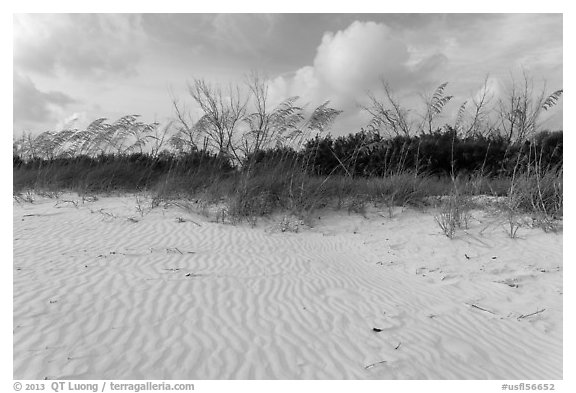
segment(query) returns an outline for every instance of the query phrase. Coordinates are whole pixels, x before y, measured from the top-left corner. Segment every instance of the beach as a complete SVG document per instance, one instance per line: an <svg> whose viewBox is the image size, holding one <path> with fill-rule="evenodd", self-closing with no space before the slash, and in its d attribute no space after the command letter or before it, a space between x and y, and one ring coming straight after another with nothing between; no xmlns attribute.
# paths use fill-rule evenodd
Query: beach
<svg viewBox="0 0 576 393"><path fill-rule="evenodd" d="M226 223L226 215L188 203L166 203L155 206L146 195L121 195L84 198L72 193L55 197L35 196L33 202L13 202L13 325L14 379L501 379L563 379L563 321L563 235L524 225L514 239L508 236L503 214L487 209L473 210L468 229L458 230L452 240L444 235L436 222L434 208L369 208L363 214L331 209L320 210L306 220L280 212L255 222Z"/></svg>

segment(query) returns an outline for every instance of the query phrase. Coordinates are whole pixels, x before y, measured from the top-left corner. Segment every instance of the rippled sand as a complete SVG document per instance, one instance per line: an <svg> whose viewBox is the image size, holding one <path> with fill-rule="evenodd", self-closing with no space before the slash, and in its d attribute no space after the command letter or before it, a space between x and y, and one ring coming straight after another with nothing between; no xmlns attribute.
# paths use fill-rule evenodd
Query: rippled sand
<svg viewBox="0 0 576 393"><path fill-rule="evenodd" d="M73 379L562 379L562 234L548 234L539 229L520 228L518 240L507 237L501 217L476 211L470 229L451 240L442 235L431 212L397 209L391 219L386 211L370 210L365 217L344 212L321 212L312 227L300 225L297 234L294 226L281 224L282 216L260 220L257 226L217 224L199 214L173 206L137 212L135 196L109 197L83 202L75 195L58 199L37 198L34 203L14 203L14 379L68 378Z"/></svg>

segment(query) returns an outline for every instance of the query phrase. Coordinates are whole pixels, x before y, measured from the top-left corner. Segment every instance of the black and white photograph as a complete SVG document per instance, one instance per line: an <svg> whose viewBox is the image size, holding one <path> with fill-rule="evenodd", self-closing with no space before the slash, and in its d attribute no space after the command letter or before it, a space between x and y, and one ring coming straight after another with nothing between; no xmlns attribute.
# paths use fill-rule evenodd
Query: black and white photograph
<svg viewBox="0 0 576 393"><path fill-rule="evenodd" d="M43 383L47 392L55 381L76 380L61 391L91 387L82 380L181 382L180 391L203 390L193 381L234 380L510 381L509 385L495 384L492 390L557 390L565 376L563 341L563 13L512 13L385 13L333 13L328 6L320 13L13 13L12 344L12 377L25 391L27 379Z"/></svg>

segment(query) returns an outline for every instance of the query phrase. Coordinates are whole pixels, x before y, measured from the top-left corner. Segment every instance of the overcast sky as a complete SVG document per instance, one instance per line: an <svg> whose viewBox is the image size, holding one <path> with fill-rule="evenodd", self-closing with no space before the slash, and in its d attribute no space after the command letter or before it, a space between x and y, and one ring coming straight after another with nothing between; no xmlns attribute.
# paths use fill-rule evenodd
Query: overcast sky
<svg viewBox="0 0 576 393"><path fill-rule="evenodd" d="M359 108L369 90L380 93L379 77L385 78L402 101L416 110L421 95L432 91L443 82L449 82L446 92L454 97L446 112L447 117L456 111L462 102L476 96L488 75L488 86L495 99L504 94L513 74L518 76L523 69L533 78L537 89L541 90L546 82L548 93L563 87L562 14L218 14L72 14L16 14L14 18L14 132L56 130L69 126L82 127L101 116L114 120L126 114L141 114L145 121L165 121L173 116L171 94L187 103L194 115L198 115L186 92L186 83L198 77L214 82L239 82L253 69L264 73L270 78L270 99L274 102L296 95L313 105L330 99L332 106L345 111L334 128L334 134L354 132L367 124L366 118ZM544 128L562 129L562 101L559 106L542 118Z"/></svg>

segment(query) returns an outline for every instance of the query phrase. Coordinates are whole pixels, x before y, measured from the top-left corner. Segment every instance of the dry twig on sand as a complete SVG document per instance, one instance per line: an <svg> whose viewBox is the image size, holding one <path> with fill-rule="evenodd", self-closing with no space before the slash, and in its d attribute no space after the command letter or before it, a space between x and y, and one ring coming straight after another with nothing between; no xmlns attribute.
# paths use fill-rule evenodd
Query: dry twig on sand
<svg viewBox="0 0 576 393"><path fill-rule="evenodd" d="M520 315L517 319L519 320L525 318L539 314L545 311L547 309L541 309L543 310L538 310L535 312L529 314L523 315L525 314Z"/></svg>
<svg viewBox="0 0 576 393"><path fill-rule="evenodd" d="M481 307L474 304L470 304L466 303L468 305L472 307L480 310L483 311L490 313L494 315L496 315L496 313L487 309Z"/></svg>
<svg viewBox="0 0 576 393"><path fill-rule="evenodd" d="M388 362L386 361L380 361L366 366L363 368L368 369L374 367L377 365L382 364Z"/></svg>

